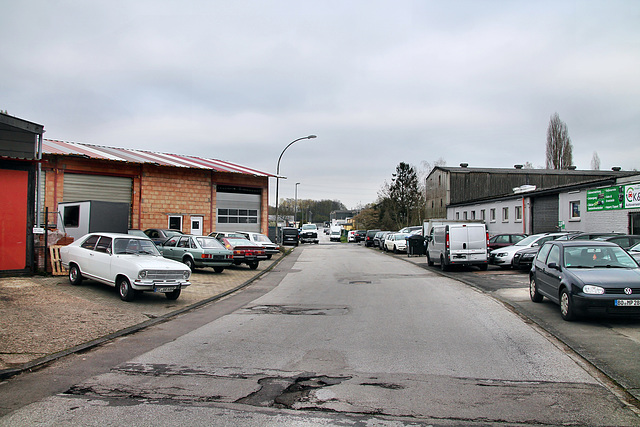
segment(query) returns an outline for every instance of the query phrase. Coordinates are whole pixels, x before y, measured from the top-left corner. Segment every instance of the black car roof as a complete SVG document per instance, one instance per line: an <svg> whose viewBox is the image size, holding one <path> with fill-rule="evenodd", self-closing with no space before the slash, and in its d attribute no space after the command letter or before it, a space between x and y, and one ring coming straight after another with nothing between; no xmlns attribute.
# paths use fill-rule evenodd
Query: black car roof
<svg viewBox="0 0 640 427"><path fill-rule="evenodd" d="M546 244L553 244L565 247L584 246L591 246L596 247L600 246L609 247L619 247L618 245L612 242L605 241L585 240L552 240L545 243Z"/></svg>

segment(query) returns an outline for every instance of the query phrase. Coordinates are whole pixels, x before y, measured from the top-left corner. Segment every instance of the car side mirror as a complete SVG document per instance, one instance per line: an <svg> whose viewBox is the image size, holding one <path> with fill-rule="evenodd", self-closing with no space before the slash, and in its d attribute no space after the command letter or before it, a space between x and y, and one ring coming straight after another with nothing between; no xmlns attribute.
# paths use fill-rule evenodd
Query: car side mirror
<svg viewBox="0 0 640 427"><path fill-rule="evenodd" d="M554 269L560 271L562 271L561 270L560 266L556 263L554 262L552 262L548 264L548 268Z"/></svg>

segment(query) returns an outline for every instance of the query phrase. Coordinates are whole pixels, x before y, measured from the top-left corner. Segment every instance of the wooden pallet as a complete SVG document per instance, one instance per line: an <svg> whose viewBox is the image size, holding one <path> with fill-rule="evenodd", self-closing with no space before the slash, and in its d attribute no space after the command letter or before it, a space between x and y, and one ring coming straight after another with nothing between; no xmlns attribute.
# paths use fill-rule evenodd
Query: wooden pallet
<svg viewBox="0 0 640 427"><path fill-rule="evenodd" d="M54 245L49 247L50 256L51 268L52 275L56 276L67 275L67 270L62 266L60 258L60 249L63 245Z"/></svg>

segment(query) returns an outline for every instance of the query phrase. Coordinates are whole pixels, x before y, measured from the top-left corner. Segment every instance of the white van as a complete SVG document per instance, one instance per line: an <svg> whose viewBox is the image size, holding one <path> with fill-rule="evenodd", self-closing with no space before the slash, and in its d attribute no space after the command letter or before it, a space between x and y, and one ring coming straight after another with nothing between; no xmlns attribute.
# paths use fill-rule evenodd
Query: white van
<svg viewBox="0 0 640 427"><path fill-rule="evenodd" d="M459 265L473 265L477 266L482 270L487 270L488 266L488 254L487 250L488 238L488 233L485 224L476 222L464 223L457 222L452 224L435 225L431 228L430 233L427 237L427 261L429 266L433 266L436 262L444 272L452 266Z"/></svg>

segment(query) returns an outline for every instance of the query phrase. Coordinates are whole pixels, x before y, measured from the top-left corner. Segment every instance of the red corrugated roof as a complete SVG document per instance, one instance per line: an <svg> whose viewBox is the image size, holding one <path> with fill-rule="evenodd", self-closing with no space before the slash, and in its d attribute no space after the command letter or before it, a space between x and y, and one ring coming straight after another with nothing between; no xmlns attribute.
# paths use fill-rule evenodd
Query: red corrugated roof
<svg viewBox="0 0 640 427"><path fill-rule="evenodd" d="M151 163L166 166L208 169L221 172L230 172L260 176L274 177L274 175L234 163L213 159L208 159L199 157L155 152L141 150L99 146L80 143L43 139L43 153L47 154L81 156L91 158L102 159L134 163Z"/></svg>

